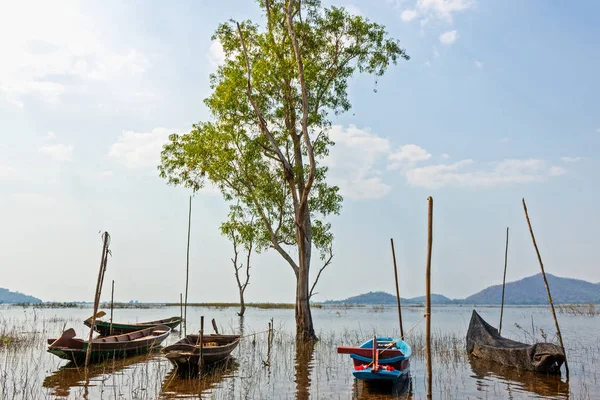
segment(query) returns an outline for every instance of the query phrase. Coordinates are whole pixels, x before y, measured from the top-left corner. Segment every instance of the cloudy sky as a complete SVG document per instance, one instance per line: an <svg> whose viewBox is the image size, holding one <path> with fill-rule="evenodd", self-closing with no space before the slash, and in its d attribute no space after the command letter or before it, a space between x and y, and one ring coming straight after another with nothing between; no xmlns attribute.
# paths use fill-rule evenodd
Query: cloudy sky
<svg viewBox="0 0 600 400"><path fill-rule="evenodd" d="M511 226L508 279L514 280L540 272L523 215L521 197L526 199L548 273L600 282L600 267L595 251L600 236L599 191L600 100L599 5L595 1L561 2L508 0L500 2L468 0L347 0L332 3L386 25L390 34L400 40L412 59L390 69L382 79L359 75L350 84L351 112L334 120L331 136L337 143L326 163L331 166L331 180L340 186L345 198L342 214L332 220L336 234L334 262L322 277L315 300L336 299L374 290L394 291L389 238L395 238L403 297L422 295L424 286L427 195L436 200L432 290L453 297L464 297L488 285L501 283L505 228ZM116 280L116 300L176 301L184 288L188 190L169 186L156 175L160 149L170 133L183 132L208 116L202 101L209 93L208 75L223 57L219 46L209 40L219 21L261 18L254 1L189 1L173 2L0 2L0 222L0 286L51 300L92 300L101 248L100 230L111 233L113 250L105 280ZM218 194L206 190L193 199L190 301L236 301L237 292L230 259L232 246L217 231L228 209ZM293 302L295 289L292 269L275 253L255 257L247 300Z"/></svg>

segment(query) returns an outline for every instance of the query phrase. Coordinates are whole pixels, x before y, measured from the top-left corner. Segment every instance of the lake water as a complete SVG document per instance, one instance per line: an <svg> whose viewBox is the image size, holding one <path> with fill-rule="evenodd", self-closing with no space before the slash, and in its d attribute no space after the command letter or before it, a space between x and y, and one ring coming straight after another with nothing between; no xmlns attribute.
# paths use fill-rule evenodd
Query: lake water
<svg viewBox="0 0 600 400"><path fill-rule="evenodd" d="M337 345L358 345L376 333L381 336L399 336L397 310L392 307L326 307L313 309L314 324L320 340L311 346L296 346L295 336L294 310L248 308L242 321L234 308L193 307L188 309L188 334L199 330L201 315L205 316L205 331L211 332L210 319L216 319L221 333L243 333L244 337L227 365L210 373L202 379L182 379L175 372L173 367L160 352L101 364L93 367L86 378L83 370L64 368L66 362L47 352L47 338L58 337L65 328L74 327L78 337L87 337L89 331L82 323L92 312L90 308L39 309L4 306L0 309L0 332L15 329L25 337L24 343L0 346L0 399L66 398L71 399L156 399L179 398L254 399L384 399L393 398L424 399L426 388L423 334L426 322L418 324L407 339L413 350L409 379L400 381L395 387L379 387L358 382L352 376L352 365L349 356L335 353ZM432 308L433 351L433 399L440 399L600 399L600 316L558 315L570 368L570 381L566 383L564 367L562 377L553 377L510 369L472 359L465 355L465 336L473 307L441 307ZM549 307L505 307L502 336L528 342L543 341L542 332L546 333L549 341L553 339L554 325ZM179 315L179 307L158 307L149 309L115 309L114 320L121 322L137 322ZM423 319L423 308L411 307L403 309L404 330L408 331ZM500 309L492 307L476 307L481 316L494 326L498 325ZM273 317L275 330L273 345L269 355L265 330ZM168 345L180 339L182 334L178 327L162 345Z"/></svg>

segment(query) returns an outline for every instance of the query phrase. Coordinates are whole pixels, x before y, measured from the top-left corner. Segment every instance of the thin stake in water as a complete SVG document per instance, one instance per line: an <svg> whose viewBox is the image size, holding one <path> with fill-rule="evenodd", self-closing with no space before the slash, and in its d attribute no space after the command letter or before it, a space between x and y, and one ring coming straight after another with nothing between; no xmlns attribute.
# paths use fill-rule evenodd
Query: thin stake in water
<svg viewBox="0 0 600 400"><path fill-rule="evenodd" d="M543 264L541 257L535 238L534 234L528 214L527 206L523 197L522 202L524 209L525 215L532 239L533 243L541 269L543 278L545 285L554 320L558 338L562 349L565 356L565 363L566 375L568 381L569 379L569 370L567 361L565 348L563 342L562 336L557 319L555 310L548 282L546 276Z"/></svg>
<svg viewBox="0 0 600 400"><path fill-rule="evenodd" d="M188 225L187 244L186 268L186 277L185 294L184 329L184 335L187 335L187 312L188 296L189 274L189 264L190 240L191 222L192 200L192 196L190 196L189 199Z"/></svg>
<svg viewBox="0 0 600 400"><path fill-rule="evenodd" d="M113 331L113 318L114 298L114 280L112 280L111 297L110 319L109 335L112 335Z"/></svg>
<svg viewBox="0 0 600 400"><path fill-rule="evenodd" d="M426 392L427 399L432 399L432 368L431 345L431 304L430 297L431 289L430 285L431 267L432 241L433 208L433 200L431 196L428 199L428 237L427 250L426 273L426 331L426 355L427 377L427 394Z"/></svg>
<svg viewBox="0 0 600 400"><path fill-rule="evenodd" d="M397 299L398 308L399 322L400 332L401 338L404 338L402 319L401 306L401 300L399 290L397 267L393 237L389 240L391 241L391 245L393 258L394 270L395 280Z"/></svg>
<svg viewBox="0 0 600 400"><path fill-rule="evenodd" d="M506 230L506 243L505 247L504 268L504 274L503 278L502 295L501 306L500 321L499 326L498 333L501 334L502 325L503 311L504 301L505 289L505 285L507 266L507 261L509 233L509 227L507 227Z"/></svg>
<svg viewBox="0 0 600 400"><path fill-rule="evenodd" d="M86 351L86 355L85 362L86 372L90 361L93 333L95 328L96 316L98 309L101 291L105 273L109 251L108 249L110 241L110 236L106 230L103 234L103 244L101 260L95 294L93 314L90 327L90 331L88 341L88 345Z"/></svg>

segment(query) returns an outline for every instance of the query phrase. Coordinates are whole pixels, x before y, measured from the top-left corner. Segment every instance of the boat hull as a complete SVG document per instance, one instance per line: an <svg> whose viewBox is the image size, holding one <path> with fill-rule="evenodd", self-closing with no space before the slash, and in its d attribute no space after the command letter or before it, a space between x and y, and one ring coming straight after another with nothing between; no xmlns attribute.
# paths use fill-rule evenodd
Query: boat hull
<svg viewBox="0 0 600 400"><path fill-rule="evenodd" d="M373 340L366 341L359 347L350 347L338 346L338 353L349 354L353 362L353 376L357 379L365 381L374 382L388 381L393 382L408 374L410 367L410 358L412 354L412 350L408 344L401 340L387 337L376 338L377 343L384 346L383 348L378 346L377 355L377 360L373 360ZM389 348L393 346L396 348Z"/></svg>
<svg viewBox="0 0 600 400"><path fill-rule="evenodd" d="M116 323L113 322L112 327L112 335L117 335L134 332L143 329L163 325L168 327L174 329L181 324L183 318L177 317L172 317L170 318L161 320L144 322L134 324ZM95 329L100 335L105 336L111 335L111 323L106 321L96 320L95 323ZM91 321L89 319L84 321L85 326L91 327Z"/></svg>
<svg viewBox="0 0 600 400"><path fill-rule="evenodd" d="M493 327L481 318L474 309L467 333L467 352L473 356L484 360L488 360L503 365L541 373L560 374L560 368L565 360L564 352L559 346L549 343L542 343L528 344L519 342L500 336L497 329Z"/></svg>
<svg viewBox="0 0 600 400"><path fill-rule="evenodd" d="M200 347L195 343L198 343L198 335L189 335L172 345L164 348L162 350L168 360L180 370L184 370L197 371L200 364ZM239 345L239 335L204 335L203 340L204 345L202 349L202 365L207 366L219 363L228 359L233 351Z"/></svg>
<svg viewBox="0 0 600 400"><path fill-rule="evenodd" d="M140 354L146 353L160 346L170 333L171 329L166 326L156 326L158 327L148 328L125 334L96 338L92 340L90 352L90 362L99 362L113 358L122 358ZM48 339L48 352L55 355L60 358L71 361L79 365L84 363L88 347L88 342L83 339L76 338L74 329L70 329L62 333L62 337L55 339Z"/></svg>

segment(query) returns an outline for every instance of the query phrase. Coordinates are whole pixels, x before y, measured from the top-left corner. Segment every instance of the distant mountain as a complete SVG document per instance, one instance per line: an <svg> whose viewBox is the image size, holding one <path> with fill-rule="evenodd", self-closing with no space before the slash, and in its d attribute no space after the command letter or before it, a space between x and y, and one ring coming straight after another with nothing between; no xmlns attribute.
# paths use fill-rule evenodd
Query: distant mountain
<svg viewBox="0 0 600 400"><path fill-rule="evenodd" d="M591 303L600 304L600 283L591 283L583 280L558 277L551 274L546 274L554 303L559 304ZM541 273L516 281L505 283L505 304L520 305L541 305L548 304L548 297ZM493 285L464 299L451 299L445 296L437 294L431 294L431 304L464 304L497 305L501 304L502 285ZM371 292L348 298L344 300L334 300L325 301L324 304L355 304L359 305L374 304L392 305L397 304L395 295L380 291ZM401 299L402 304L422 304L426 301L424 296Z"/></svg>
<svg viewBox="0 0 600 400"><path fill-rule="evenodd" d="M583 280L558 277L547 273L546 275L554 303L562 304L575 303L600 303L600 283L591 283ZM542 274L541 273L513 282L507 283L505 289L505 304L548 304L547 292L543 280ZM502 284L489 287L464 299L463 302L470 304L501 304L502 288Z"/></svg>
<svg viewBox="0 0 600 400"><path fill-rule="evenodd" d="M344 300L330 300L323 302L326 304L355 304L359 305L362 304L393 305L397 304L396 296L385 292L380 291L376 292L371 292L351 297ZM444 304L451 303L452 300L442 295L436 294L432 294L431 297L432 304ZM420 304L425 302L425 296L419 296L421 297L409 298L401 298L402 304Z"/></svg>
<svg viewBox="0 0 600 400"><path fill-rule="evenodd" d="M0 288L0 303L41 303L42 301L41 299L31 296L27 295L17 292L12 292L9 290L4 288Z"/></svg>

